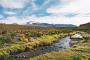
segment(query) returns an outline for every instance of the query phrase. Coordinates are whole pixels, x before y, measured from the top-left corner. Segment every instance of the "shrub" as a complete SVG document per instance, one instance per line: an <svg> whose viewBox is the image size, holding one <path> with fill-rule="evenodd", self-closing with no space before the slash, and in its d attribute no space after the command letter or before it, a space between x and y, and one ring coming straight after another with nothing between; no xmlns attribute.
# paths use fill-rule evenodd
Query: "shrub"
<svg viewBox="0 0 90 60"><path fill-rule="evenodd" d="M1 36L0 39L0 44L2 44L6 43L11 42L11 39L7 36Z"/></svg>

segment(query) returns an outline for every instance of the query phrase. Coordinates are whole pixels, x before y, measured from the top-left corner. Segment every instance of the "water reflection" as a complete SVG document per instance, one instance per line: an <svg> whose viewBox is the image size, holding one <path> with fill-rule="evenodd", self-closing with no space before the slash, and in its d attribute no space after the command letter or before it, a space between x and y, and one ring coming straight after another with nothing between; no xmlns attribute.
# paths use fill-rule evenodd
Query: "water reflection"
<svg viewBox="0 0 90 60"><path fill-rule="evenodd" d="M75 42L75 41L72 40L70 36L68 36L66 37L61 39L56 43L55 43L50 46L46 46L38 47L34 50L26 51L18 54L12 55L15 57L21 57L21 58L26 56L27 57L33 57L38 56L38 55L47 53L53 51L58 51L62 50L66 48L70 48L70 46L72 42L72 41Z"/></svg>
<svg viewBox="0 0 90 60"><path fill-rule="evenodd" d="M54 46L58 47L58 49L61 48L69 48L70 46L70 40L71 42L70 36L63 38L60 40L59 41L59 42L54 44Z"/></svg>
<svg viewBox="0 0 90 60"><path fill-rule="evenodd" d="M32 57L37 56L41 54L48 53L46 52L56 51L63 50L65 48L69 48L70 46L70 44L69 44L71 40L69 36L64 38L63 38L56 43L51 45L52 46L48 46L38 47L34 50L26 51L18 54L12 55L17 58L20 57L18 58L22 57L20 58L27 57Z"/></svg>

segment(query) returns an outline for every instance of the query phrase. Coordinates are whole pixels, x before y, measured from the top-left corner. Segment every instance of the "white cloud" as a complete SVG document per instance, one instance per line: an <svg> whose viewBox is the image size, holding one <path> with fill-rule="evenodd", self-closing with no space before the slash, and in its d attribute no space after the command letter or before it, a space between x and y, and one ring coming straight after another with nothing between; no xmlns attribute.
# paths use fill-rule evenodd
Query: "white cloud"
<svg viewBox="0 0 90 60"><path fill-rule="evenodd" d="M90 22L90 18L86 17L74 17L70 18L62 16L61 17L59 16L60 17L56 16L48 16L46 17L41 17L33 18L30 20L37 22L43 22L44 24L44 22L48 23L59 24L73 24L79 26L80 24L84 24L85 23Z"/></svg>
<svg viewBox="0 0 90 60"><path fill-rule="evenodd" d="M89 8L90 4L90 0L62 0L62 5L60 4L59 6L55 7L54 7L47 9L48 12L54 14L52 16L38 17L37 17L34 15L30 16L32 17L28 16L24 18L20 19L16 17L15 16L6 18L6 20L2 20L3 22L10 23L15 23L24 24L28 21L42 22L51 23L58 24L56 23L61 24L73 24L79 26L80 24L84 24L85 23L90 22L90 6ZM64 15L68 13L78 13L78 15L73 17L65 17ZM36 7L33 3L33 7L35 7L36 9ZM48 3L43 3L46 4L42 6L44 6ZM9 13L11 14L10 11ZM47 2L49 2L48 0Z"/></svg>
<svg viewBox="0 0 90 60"><path fill-rule="evenodd" d="M33 0L32 3L31 2L33 9L33 10L37 10L37 6Z"/></svg>
<svg viewBox="0 0 90 60"><path fill-rule="evenodd" d="M75 12L82 13L89 13L90 11L90 6L89 8L90 4L90 0L77 0L73 2L72 2L68 5L61 8L60 11L61 12L74 12L77 13Z"/></svg>
<svg viewBox="0 0 90 60"><path fill-rule="evenodd" d="M14 16L10 16L12 17L9 17L4 20L0 20L0 22L9 24L16 23L20 24L24 24L28 21L27 20L22 18L23 19L18 18Z"/></svg>
<svg viewBox="0 0 90 60"><path fill-rule="evenodd" d="M81 17L79 16L70 18L62 16L60 17L61 16L57 17L59 16L53 16L39 17L32 17L28 16L23 18L18 18L14 16L10 17L9 17L5 20L0 20L0 22L10 24L14 23L23 24L27 24L25 23L31 21L35 22L48 23L53 24L51 23L56 24L73 24L79 26L80 24L84 24L85 23L90 22L90 18L86 17Z"/></svg>
<svg viewBox="0 0 90 60"><path fill-rule="evenodd" d="M90 13L90 6L89 8L90 4L90 0L74 0L66 3L69 3L65 5L60 5L56 7L50 8L47 10L48 12L55 13L62 13L63 12L64 13L69 12L82 13Z"/></svg>
<svg viewBox="0 0 90 60"><path fill-rule="evenodd" d="M4 7L5 8L12 8L10 9L18 8L22 8L26 5L24 4L30 0L0 0L0 5Z"/></svg>
<svg viewBox="0 0 90 60"><path fill-rule="evenodd" d="M62 5L58 5L58 6L47 9L47 12L51 13L58 18L54 19L56 18L53 18L53 16L50 20L56 19L54 20L54 22L59 21L56 23L67 23L65 24L69 23L73 24L78 25L85 23L90 22L90 0L72 0L68 2L66 2L68 3L63 5L62 3ZM68 13L74 13L78 14L78 15L71 17L73 18L67 17L66 17L63 15ZM66 1L67 0L65 0L65 1Z"/></svg>

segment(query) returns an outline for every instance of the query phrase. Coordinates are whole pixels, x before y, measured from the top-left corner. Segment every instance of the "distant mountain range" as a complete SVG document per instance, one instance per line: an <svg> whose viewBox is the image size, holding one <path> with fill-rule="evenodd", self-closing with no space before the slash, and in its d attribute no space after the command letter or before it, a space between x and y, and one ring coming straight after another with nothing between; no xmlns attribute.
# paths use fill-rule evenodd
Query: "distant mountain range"
<svg viewBox="0 0 90 60"><path fill-rule="evenodd" d="M43 23L35 22L31 23L27 22L27 25L39 26L46 27L78 27L76 25L68 24L53 24Z"/></svg>

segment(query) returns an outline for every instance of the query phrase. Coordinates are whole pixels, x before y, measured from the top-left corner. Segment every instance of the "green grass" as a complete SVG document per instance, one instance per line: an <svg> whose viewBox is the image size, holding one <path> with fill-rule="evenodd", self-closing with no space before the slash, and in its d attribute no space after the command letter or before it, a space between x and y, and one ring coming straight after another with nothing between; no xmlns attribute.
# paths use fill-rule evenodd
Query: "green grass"
<svg viewBox="0 0 90 60"><path fill-rule="evenodd" d="M35 47L46 45L49 45L53 43L58 40L59 36L57 35L51 35L53 36L48 35L46 36L42 36L44 37L39 38L36 40L34 40L30 42L20 42L16 44L11 44L10 46L4 47L0 49L0 57L4 57L8 56L12 53L15 53L19 51L24 51L26 48L31 49Z"/></svg>
<svg viewBox="0 0 90 60"><path fill-rule="evenodd" d="M40 55L36 57L28 59L31 60L89 60L90 58L90 34L82 32L81 33L85 39L78 44L76 44L70 48L68 49L66 49L62 51L56 52L52 52L41 55ZM88 41L87 39L88 37Z"/></svg>

